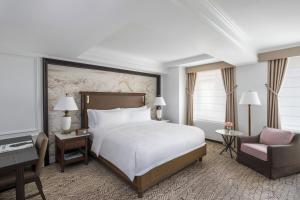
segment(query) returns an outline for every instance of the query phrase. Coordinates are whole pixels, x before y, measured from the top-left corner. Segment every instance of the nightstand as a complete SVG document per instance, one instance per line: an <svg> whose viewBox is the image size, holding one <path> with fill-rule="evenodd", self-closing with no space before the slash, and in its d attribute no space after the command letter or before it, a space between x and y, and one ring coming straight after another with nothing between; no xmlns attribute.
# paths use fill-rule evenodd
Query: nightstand
<svg viewBox="0 0 300 200"><path fill-rule="evenodd" d="M73 163L84 161L87 166L88 162L88 148L89 134L80 135L76 135L75 131L68 134L56 133L55 134L55 139L56 149L55 147L56 162L60 163L61 172L64 172L64 169L66 165Z"/></svg>

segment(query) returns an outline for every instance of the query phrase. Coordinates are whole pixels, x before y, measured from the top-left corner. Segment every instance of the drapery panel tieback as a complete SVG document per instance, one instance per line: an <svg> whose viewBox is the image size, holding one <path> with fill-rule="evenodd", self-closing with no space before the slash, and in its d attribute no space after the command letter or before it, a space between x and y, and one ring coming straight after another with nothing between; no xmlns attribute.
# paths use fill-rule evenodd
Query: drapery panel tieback
<svg viewBox="0 0 300 200"><path fill-rule="evenodd" d="M186 87L186 91L188 95L193 96L193 92L192 92L188 89Z"/></svg>
<svg viewBox="0 0 300 200"><path fill-rule="evenodd" d="M236 85L229 91L231 92L226 92L226 95L229 96L233 93L238 86Z"/></svg>
<svg viewBox="0 0 300 200"><path fill-rule="evenodd" d="M277 96L278 96L278 93L276 92L271 88L270 88L268 84L265 84L266 88L272 93Z"/></svg>

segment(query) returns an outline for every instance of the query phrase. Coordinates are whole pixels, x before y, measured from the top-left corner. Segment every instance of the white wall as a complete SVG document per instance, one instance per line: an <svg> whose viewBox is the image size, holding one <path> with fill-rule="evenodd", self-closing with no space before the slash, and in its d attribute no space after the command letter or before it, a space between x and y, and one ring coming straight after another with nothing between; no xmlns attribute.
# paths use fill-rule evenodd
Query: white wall
<svg viewBox="0 0 300 200"><path fill-rule="evenodd" d="M41 131L42 127L42 79L41 81L42 75L41 64L40 59L35 57L6 54L1 53L0 56L0 92L1 96L0 101L0 139L3 138L32 134L36 134Z"/></svg>
<svg viewBox="0 0 300 200"><path fill-rule="evenodd" d="M251 116L252 124L252 135L257 135L263 127L267 125L267 91L264 84L267 83L267 62L262 62L264 63L260 63L249 65L241 66L237 67L236 72L236 82L238 86L237 89L237 97L238 103L241 96L242 92L249 90L253 90L258 92L259 97L261 101L261 106L252 106L251 109L252 118ZM238 114L239 130L248 133L248 109L247 105L238 105Z"/></svg>
<svg viewBox="0 0 300 200"><path fill-rule="evenodd" d="M216 123L204 121L196 121L194 125L202 129L205 133L205 137L208 139L212 140L221 141L223 140L220 134L216 133L215 131L218 129L222 129L224 128L224 124L220 123Z"/></svg>
<svg viewBox="0 0 300 200"><path fill-rule="evenodd" d="M186 77L185 70L184 68L180 68L178 69L179 73L179 123L182 124L186 124Z"/></svg>
<svg viewBox="0 0 300 200"><path fill-rule="evenodd" d="M185 72L184 68L176 67L171 67L167 69L167 74L162 75L162 79L163 87L162 85L163 96L165 99L167 105L163 109L163 118L168 119L172 122L181 124L185 124L186 122L186 95L185 91L186 87L186 79Z"/></svg>
<svg viewBox="0 0 300 200"><path fill-rule="evenodd" d="M163 118L167 119L173 121L171 122L179 123L179 96L179 76L178 69L174 68L168 68L167 73L162 76L163 88L163 96L165 100L167 105L163 108Z"/></svg>

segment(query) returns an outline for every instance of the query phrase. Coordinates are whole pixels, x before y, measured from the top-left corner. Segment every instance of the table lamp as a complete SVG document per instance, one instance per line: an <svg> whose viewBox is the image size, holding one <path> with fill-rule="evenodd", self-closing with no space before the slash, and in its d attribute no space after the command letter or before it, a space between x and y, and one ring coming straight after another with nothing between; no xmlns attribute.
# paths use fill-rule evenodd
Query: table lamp
<svg viewBox="0 0 300 200"><path fill-rule="evenodd" d="M161 107L166 105L166 103L163 97L156 97L155 100L154 104L156 107L156 115L158 121L159 119L159 122L162 118L162 112Z"/></svg>
<svg viewBox="0 0 300 200"><path fill-rule="evenodd" d="M252 91L250 90L246 92L243 92L239 102L239 104L244 105L248 105L248 133L250 137L251 135L251 105L261 105L260 100L256 91Z"/></svg>
<svg viewBox="0 0 300 200"><path fill-rule="evenodd" d="M70 132L71 122L71 116L69 115L69 111L73 111L78 110L78 108L73 97L70 96L69 97L67 93L66 96L60 98L54 107L54 110L60 111L64 111L65 114L62 119L62 128L65 134Z"/></svg>

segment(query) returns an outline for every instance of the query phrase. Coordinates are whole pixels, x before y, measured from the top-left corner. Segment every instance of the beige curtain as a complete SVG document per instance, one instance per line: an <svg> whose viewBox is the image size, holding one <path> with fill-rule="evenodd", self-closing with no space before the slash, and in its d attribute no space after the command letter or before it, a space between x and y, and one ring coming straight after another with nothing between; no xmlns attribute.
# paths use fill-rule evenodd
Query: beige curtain
<svg viewBox="0 0 300 200"><path fill-rule="evenodd" d="M234 126L233 128L236 130L238 129L237 112L237 107L236 90L235 90L237 86L236 84L235 73L235 68L233 67L229 68L225 68L221 69L223 81L224 86L227 97L226 98L226 108L225 121L227 122L231 122L235 125Z"/></svg>
<svg viewBox="0 0 300 200"><path fill-rule="evenodd" d="M284 77L287 67L287 58L281 58L283 59L269 60L268 63L268 84L266 84L267 90L268 88L267 105L267 123L268 127L277 128L281 128L280 119L278 108L278 94L280 90Z"/></svg>
<svg viewBox="0 0 300 200"><path fill-rule="evenodd" d="M197 75L197 73L188 73L187 76L187 109L187 124L189 125L193 125L193 97L195 86Z"/></svg>

